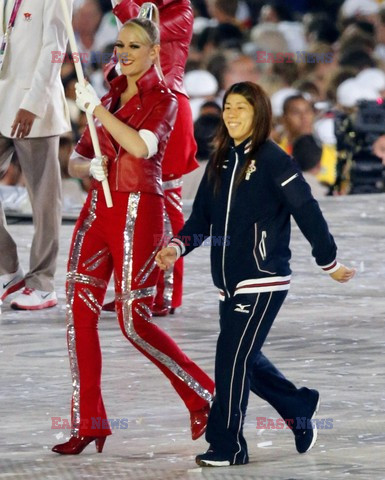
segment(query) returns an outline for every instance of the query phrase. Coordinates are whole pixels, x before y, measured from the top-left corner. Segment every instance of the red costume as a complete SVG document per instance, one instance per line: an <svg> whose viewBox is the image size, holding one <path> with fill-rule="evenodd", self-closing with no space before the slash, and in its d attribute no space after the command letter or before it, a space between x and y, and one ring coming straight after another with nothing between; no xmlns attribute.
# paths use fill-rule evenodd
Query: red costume
<svg viewBox="0 0 385 480"><path fill-rule="evenodd" d="M195 158L197 148L193 133L193 122L189 100L183 85L183 77L193 30L193 14L189 0L153 0L159 9L161 42L160 61L166 84L178 98L178 112L175 124L166 148L162 164L162 176L165 199L165 234L169 238L177 234L184 224L184 219L182 211L182 176L197 168L198 164ZM177 308L182 304L183 278L183 258L176 262L173 269L165 273L161 271L158 282L155 305L158 309L162 307ZM138 15L141 6L146 0L122 0L120 4L116 5L113 11L122 23Z"/></svg>
<svg viewBox="0 0 385 480"><path fill-rule="evenodd" d="M122 149L100 123L96 123L102 153L108 157L108 179L114 206L107 209L100 183L95 181L75 227L68 264L67 285L67 305L68 343L73 383L72 414L72 437L100 437L111 434L101 394L101 356L97 325L108 282L113 270L115 280L116 308L120 326L123 333L132 344L163 371L191 413L204 408L212 396L214 385L210 378L184 354L168 335L151 322L151 313L158 273L154 258L162 241L163 229L163 200L161 182L161 161L166 143L176 116L177 100L160 78L155 67L151 67L137 82L138 93L123 106L119 107L120 96L127 86L126 76L119 76L111 82L111 90L102 100L103 105L122 121L133 128L151 130L159 141L157 154L148 159L134 157ZM88 128L76 147L77 153L88 158L94 158Z"/></svg>

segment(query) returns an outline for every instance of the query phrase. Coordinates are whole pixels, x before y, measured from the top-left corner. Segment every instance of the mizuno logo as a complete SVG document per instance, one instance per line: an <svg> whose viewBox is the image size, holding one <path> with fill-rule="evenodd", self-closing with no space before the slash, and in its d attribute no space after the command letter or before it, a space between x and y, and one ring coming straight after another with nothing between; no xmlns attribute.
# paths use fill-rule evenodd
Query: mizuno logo
<svg viewBox="0 0 385 480"><path fill-rule="evenodd" d="M245 310L249 307L250 307L250 303L249 305L237 304L235 309L233 310L235 311L243 313L249 313L249 310Z"/></svg>

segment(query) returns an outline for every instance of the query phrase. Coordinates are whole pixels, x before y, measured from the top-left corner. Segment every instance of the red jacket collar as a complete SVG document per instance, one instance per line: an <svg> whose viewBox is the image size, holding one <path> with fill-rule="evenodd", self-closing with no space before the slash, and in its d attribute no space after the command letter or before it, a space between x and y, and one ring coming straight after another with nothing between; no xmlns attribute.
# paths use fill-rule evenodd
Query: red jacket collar
<svg viewBox="0 0 385 480"><path fill-rule="evenodd" d="M138 92L139 96L146 92L150 90L156 85L162 82L162 78L158 72L157 68L153 64L137 81L136 84L138 88ZM113 79L110 83L112 91L119 96L124 92L127 87L127 80L125 75L120 75Z"/></svg>

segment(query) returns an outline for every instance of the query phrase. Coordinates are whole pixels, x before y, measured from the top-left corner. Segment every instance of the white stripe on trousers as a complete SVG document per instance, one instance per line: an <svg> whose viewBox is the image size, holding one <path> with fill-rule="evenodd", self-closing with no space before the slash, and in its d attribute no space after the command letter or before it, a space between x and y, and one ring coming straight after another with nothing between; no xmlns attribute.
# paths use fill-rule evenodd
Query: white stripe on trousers
<svg viewBox="0 0 385 480"><path fill-rule="evenodd" d="M256 329L248 352L245 358L243 368L243 374L242 385L238 408L239 410L239 423L237 437L237 441L239 449L234 455L233 463L235 463L237 454L241 451L241 446L239 440L239 433L241 429L243 416L241 409L241 404L243 395L246 373L246 364L251 352L257 334L264 318L272 297L272 292L270 292L270 296L268 300L267 304L261 317ZM232 395L233 388L232 388L234 377L234 372L237 360L238 355L242 341L253 317L260 298L260 294L258 294L253 309L243 333L239 342L233 365L232 374L230 385L230 395L227 428L229 428L230 424L231 411Z"/></svg>

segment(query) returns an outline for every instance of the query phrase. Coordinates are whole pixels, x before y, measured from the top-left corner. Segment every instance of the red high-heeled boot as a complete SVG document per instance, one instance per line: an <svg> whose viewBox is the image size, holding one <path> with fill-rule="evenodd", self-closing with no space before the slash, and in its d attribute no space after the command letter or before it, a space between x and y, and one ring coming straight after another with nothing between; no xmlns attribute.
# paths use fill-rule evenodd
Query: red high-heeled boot
<svg viewBox="0 0 385 480"><path fill-rule="evenodd" d="M102 306L102 309L103 311L114 312L116 311L116 304L114 299L113 301L106 303Z"/></svg>
<svg viewBox="0 0 385 480"><path fill-rule="evenodd" d="M85 448L89 444L95 440L96 449L98 453L102 453L102 452L106 438L106 436L98 437L90 436L72 437L66 442L61 444L55 445L52 449L53 452L61 454L66 454L73 455L81 453Z"/></svg>
<svg viewBox="0 0 385 480"><path fill-rule="evenodd" d="M192 440L195 440L202 436L206 430L207 423L210 411L210 405L208 402L201 410L190 412L190 418L191 430Z"/></svg>

